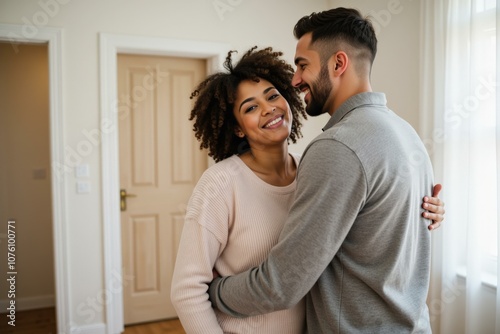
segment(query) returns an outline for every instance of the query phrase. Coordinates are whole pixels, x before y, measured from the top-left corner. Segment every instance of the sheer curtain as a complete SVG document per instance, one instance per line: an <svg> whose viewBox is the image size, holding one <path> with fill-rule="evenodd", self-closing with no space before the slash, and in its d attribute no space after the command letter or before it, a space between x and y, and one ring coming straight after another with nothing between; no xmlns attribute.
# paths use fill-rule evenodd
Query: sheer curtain
<svg viewBox="0 0 500 334"><path fill-rule="evenodd" d="M500 117L498 100L500 89L498 83L500 63L499 23L500 0L422 0L422 57L421 122L423 126L422 135L433 160L437 181L444 184L443 196L447 211L444 227L433 235L433 269L428 302L434 333L500 333L500 305L499 244L500 228Z"/></svg>

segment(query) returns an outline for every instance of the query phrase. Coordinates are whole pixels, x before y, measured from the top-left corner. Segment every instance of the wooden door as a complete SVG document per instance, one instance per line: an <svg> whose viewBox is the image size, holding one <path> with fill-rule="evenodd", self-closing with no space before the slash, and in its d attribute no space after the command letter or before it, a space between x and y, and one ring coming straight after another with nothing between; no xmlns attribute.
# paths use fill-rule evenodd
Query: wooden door
<svg viewBox="0 0 500 334"><path fill-rule="evenodd" d="M118 85L120 186L129 196L125 198L126 208L121 214L122 238L122 253L124 276L131 279L124 280L124 322L129 324L176 317L175 311L170 302L170 285L187 202L197 181L207 166L207 154L201 151L192 131L192 124L189 118L192 102L189 97L194 88L206 75L206 60L156 56L118 55Z"/></svg>

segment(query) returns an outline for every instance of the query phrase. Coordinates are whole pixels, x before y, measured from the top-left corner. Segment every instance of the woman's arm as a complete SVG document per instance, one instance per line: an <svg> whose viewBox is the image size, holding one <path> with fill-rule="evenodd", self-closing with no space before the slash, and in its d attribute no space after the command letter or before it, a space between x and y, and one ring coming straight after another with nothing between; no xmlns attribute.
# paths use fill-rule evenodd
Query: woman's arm
<svg viewBox="0 0 500 334"><path fill-rule="evenodd" d="M171 299L186 333L212 333L222 334L223 332L218 322L207 293L208 285L213 279L213 270L215 263L226 244L228 229L229 211L223 195L229 193L225 183L219 180L213 168L204 173L194 190L189 202L176 260L171 289Z"/></svg>
<svg viewBox="0 0 500 334"><path fill-rule="evenodd" d="M177 314L184 328L187 333L224 333L219 325L207 293L208 285L212 280L213 276L212 269L219 252L220 244L215 236L209 231L195 221L190 220L186 220L183 230L178 252L171 288L171 300L177 312Z"/></svg>

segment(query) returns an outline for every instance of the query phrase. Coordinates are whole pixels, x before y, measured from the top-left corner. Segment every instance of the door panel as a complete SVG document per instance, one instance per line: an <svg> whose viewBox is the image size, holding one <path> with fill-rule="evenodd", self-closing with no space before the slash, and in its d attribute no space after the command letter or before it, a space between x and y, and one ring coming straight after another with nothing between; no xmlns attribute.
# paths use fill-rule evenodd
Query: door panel
<svg viewBox="0 0 500 334"><path fill-rule="evenodd" d="M175 311L170 302L170 285L187 202L196 183L207 166L207 154L199 150L199 145L194 136L189 116L192 101L188 98L196 85L206 74L206 60L168 57L129 55L118 55L118 91L119 111L120 183L130 196L125 198L126 210L121 213L122 231L122 255L125 275L134 279L124 286L124 324L129 324L176 317Z"/></svg>

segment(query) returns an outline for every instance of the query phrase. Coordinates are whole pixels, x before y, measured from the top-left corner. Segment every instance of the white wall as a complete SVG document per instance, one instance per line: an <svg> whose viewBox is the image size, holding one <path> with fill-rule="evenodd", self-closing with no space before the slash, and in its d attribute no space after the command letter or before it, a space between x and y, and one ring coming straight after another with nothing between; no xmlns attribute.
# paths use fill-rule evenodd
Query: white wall
<svg viewBox="0 0 500 334"><path fill-rule="evenodd" d="M73 162L79 160L73 153L85 138L83 132L99 128L99 89L98 36L99 32L161 37L229 43L235 49L243 51L253 45L266 46L270 45L285 52L287 59L292 62L295 49L295 42L292 32L293 25L301 16L326 9L327 1L279 0L272 1L260 0L192 0L188 1L158 0L105 0L36 0L14 1L0 0L0 22L22 25L25 37L33 37L39 27L63 27L63 89L64 133L67 157ZM76 194L74 171L63 175L67 185L67 221L70 274L69 286L71 305L70 314L73 326L87 326L105 322L102 300L104 287L103 268L103 250L100 160L100 146L95 146L89 153L84 155L79 163L89 165L91 189L89 194ZM324 124L324 119L308 120L304 130L305 137L293 151L301 151L304 145L316 135ZM227 11L217 11L215 5L224 5Z"/></svg>

